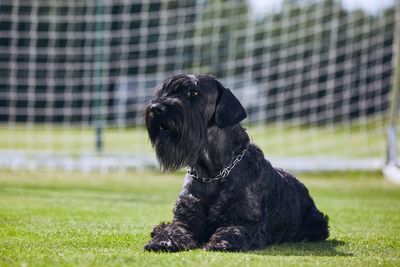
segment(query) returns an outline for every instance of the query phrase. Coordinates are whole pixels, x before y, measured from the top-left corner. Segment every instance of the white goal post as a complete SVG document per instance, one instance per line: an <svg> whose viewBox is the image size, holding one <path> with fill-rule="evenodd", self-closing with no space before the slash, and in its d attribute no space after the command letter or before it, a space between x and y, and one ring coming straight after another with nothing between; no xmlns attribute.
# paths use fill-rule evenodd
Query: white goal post
<svg viewBox="0 0 400 267"><path fill-rule="evenodd" d="M382 170L390 177L398 176L399 138L399 112L400 62L398 50L400 14L398 0L375 2L373 8L368 8L368 1L359 0L360 6L350 6L343 0L275 0L266 5L264 1L218 0L82 0L62 1L0 0L0 167L16 169L59 168L70 170L125 170L156 166L155 157L143 127L143 108L157 84L170 75L178 73L211 73L228 86L241 101L249 115L244 122L253 141L262 148L266 156L275 165L297 171L366 170Z"/></svg>
<svg viewBox="0 0 400 267"><path fill-rule="evenodd" d="M397 134L399 122L399 116L398 116L400 104L399 105L400 99L400 19L396 19L395 29L394 58L393 62L394 68L393 82L391 96L391 103L390 107L389 120L387 132L387 153L386 164L383 168L383 173L388 179L392 181L400 184L400 163L398 153L398 139ZM400 3L397 3L396 13L396 17L400 18Z"/></svg>

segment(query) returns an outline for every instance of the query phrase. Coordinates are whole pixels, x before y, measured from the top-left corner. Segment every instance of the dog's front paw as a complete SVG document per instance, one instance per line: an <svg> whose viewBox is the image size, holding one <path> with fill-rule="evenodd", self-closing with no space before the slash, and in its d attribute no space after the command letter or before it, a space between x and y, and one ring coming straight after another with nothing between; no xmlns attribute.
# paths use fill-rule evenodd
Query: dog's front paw
<svg viewBox="0 0 400 267"><path fill-rule="evenodd" d="M170 231L168 231L168 226L169 228L170 224L164 223L160 223L159 225L155 226L151 234L152 239L144 246L144 250L147 251L168 252L175 252L179 250L177 245L176 244L172 239L170 235Z"/></svg>
<svg viewBox="0 0 400 267"><path fill-rule="evenodd" d="M152 239L147 245L145 245L144 249L145 251L164 252L177 252L179 249L173 241L169 239L167 240L156 240Z"/></svg>
<svg viewBox="0 0 400 267"><path fill-rule="evenodd" d="M228 251L232 252L237 251L246 251L250 249L250 245L249 240L246 236L246 230L244 227L236 226L230 226L218 228L216 232L212 235L208 243L204 247L205 250L212 251Z"/></svg>
<svg viewBox="0 0 400 267"><path fill-rule="evenodd" d="M222 251L229 252L242 251L243 249L240 245L231 243L225 240L221 240L217 242L215 242L211 241L204 246L204 249L208 251Z"/></svg>
<svg viewBox="0 0 400 267"><path fill-rule="evenodd" d="M184 226L183 223L175 222L171 224L162 223L154 228L151 234L152 239L148 243L144 248L144 250L149 251L154 251L175 252L185 250L193 249L198 247L198 243L193 240L192 235Z"/></svg>

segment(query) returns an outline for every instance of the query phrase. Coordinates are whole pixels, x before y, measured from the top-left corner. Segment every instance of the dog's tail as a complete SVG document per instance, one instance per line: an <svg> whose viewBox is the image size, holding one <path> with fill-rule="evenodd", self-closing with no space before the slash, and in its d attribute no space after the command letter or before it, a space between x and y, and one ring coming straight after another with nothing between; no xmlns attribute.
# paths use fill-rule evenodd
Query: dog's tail
<svg viewBox="0 0 400 267"><path fill-rule="evenodd" d="M296 239L299 241L321 241L326 240L329 236L329 228L328 223L329 219L327 215L325 215L321 212L315 207L312 207L309 211L304 218L303 223L298 231L299 235Z"/></svg>

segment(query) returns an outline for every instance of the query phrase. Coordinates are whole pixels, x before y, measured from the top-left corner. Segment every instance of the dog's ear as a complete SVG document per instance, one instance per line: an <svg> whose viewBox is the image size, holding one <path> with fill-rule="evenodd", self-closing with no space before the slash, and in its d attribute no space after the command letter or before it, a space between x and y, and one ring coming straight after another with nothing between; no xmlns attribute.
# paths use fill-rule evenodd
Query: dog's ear
<svg viewBox="0 0 400 267"><path fill-rule="evenodd" d="M238 123L247 117L247 113L239 101L228 88L226 88L219 84L222 89L222 91L217 104L215 112L215 121L216 125L220 128L224 128L232 126Z"/></svg>

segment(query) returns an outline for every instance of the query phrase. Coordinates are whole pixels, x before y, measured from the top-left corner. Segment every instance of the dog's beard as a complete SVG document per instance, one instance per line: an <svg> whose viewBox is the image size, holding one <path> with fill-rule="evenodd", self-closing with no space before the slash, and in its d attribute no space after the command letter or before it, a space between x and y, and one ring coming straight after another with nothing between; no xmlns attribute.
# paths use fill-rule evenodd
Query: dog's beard
<svg viewBox="0 0 400 267"><path fill-rule="evenodd" d="M163 171L173 171L185 166L192 165L196 162L200 152L204 146L206 141L206 123L201 113L188 112L184 112L176 107L172 108L170 107L167 115L160 117L153 117L146 109L145 120L150 140L155 150L157 158Z"/></svg>

